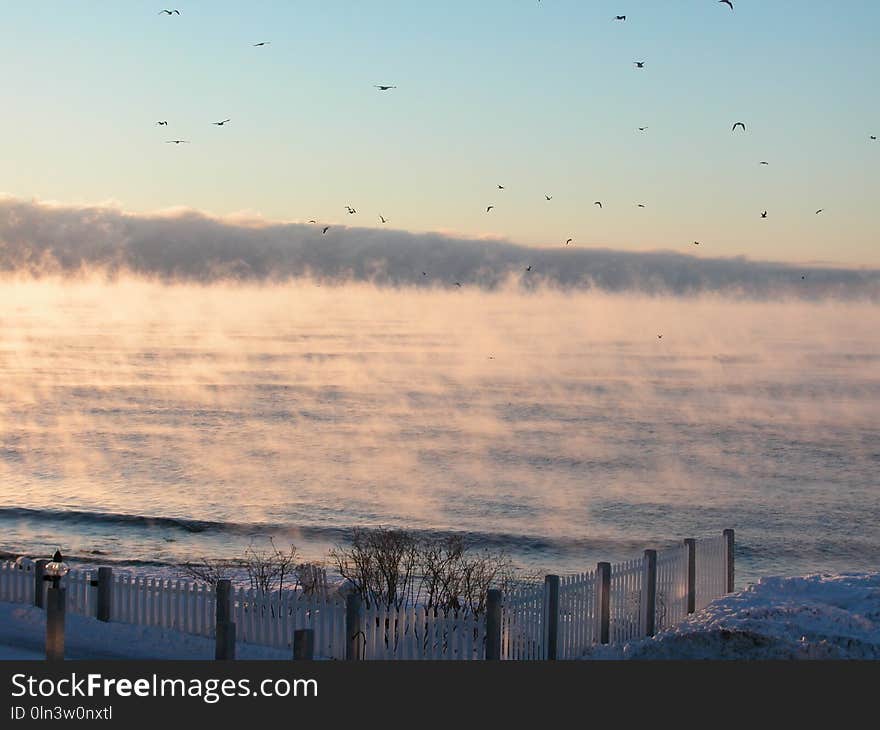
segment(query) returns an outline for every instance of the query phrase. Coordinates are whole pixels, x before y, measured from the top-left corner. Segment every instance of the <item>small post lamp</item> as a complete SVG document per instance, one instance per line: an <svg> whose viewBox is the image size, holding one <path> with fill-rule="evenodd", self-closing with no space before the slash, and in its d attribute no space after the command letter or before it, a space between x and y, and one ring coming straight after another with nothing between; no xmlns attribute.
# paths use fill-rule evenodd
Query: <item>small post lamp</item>
<svg viewBox="0 0 880 730"><path fill-rule="evenodd" d="M51 561L44 566L44 580L49 581L51 585L47 591L46 604L47 615L45 648L47 660L64 660L64 639L65 617L66 589L60 586L60 581L69 571L69 566L64 562L60 549L55 552Z"/></svg>

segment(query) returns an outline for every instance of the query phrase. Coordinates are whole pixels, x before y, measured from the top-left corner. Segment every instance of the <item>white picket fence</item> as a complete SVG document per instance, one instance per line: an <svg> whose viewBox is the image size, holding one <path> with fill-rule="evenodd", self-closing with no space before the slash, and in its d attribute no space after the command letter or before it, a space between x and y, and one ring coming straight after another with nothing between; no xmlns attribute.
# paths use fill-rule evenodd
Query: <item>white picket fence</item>
<svg viewBox="0 0 880 730"><path fill-rule="evenodd" d="M307 594L301 591L266 594L254 590L234 589L231 593L230 618L236 625L236 640L290 651L296 629L313 629L315 657L345 660L347 647L346 607L343 597L326 591ZM386 659L480 660L486 657L486 619L410 606L400 608L371 606L362 610L362 659ZM150 578L122 573L112 575L110 620L125 623L161 627L206 637L215 637L217 601L214 587L185 580ZM558 659L575 659L601 640L600 579L598 569L558 579L556 654ZM534 660L548 658L550 584L525 586L506 592L501 605L501 658L509 660ZM643 629L642 602L646 594L647 556L610 565L608 632L609 643L621 644L641 637ZM688 611L689 547L684 544L656 554L654 630L658 632L682 622ZM694 547L694 606L697 611L728 591L728 540L723 536L697 540ZM34 604L35 582L32 564L0 563L0 601ZM98 605L93 571L71 571L61 581L67 592L67 610L75 615L94 616Z"/></svg>

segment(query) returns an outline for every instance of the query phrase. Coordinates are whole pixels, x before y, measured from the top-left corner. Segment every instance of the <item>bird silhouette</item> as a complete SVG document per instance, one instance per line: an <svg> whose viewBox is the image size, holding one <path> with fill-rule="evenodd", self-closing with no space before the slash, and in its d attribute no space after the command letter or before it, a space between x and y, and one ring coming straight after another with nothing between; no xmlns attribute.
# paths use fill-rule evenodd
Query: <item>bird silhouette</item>
<svg viewBox="0 0 880 730"><path fill-rule="evenodd" d="M166 14L170 16L170 15L175 14L180 15L180 11L175 9L173 10L164 9L164 10L159 11L158 15L159 14Z"/></svg>
<svg viewBox="0 0 880 730"><path fill-rule="evenodd" d="M735 122L732 128L732 131L735 131L738 126L742 127L742 129L745 133L746 129L746 125L742 122Z"/></svg>
<svg viewBox="0 0 880 730"><path fill-rule="evenodd" d="M693 241L694 245L700 245L700 242L698 241Z"/></svg>
<svg viewBox="0 0 880 730"><path fill-rule="evenodd" d="M457 282L455 282L455 286L460 287L462 286L461 283Z"/></svg>
<svg viewBox="0 0 880 730"><path fill-rule="evenodd" d="M380 221L384 224L388 222L387 221L380 213L379 217Z"/></svg>
<svg viewBox="0 0 880 730"><path fill-rule="evenodd" d="M769 162L765 161L762 161L758 163L761 165L769 165Z"/></svg>
<svg viewBox="0 0 880 730"><path fill-rule="evenodd" d="M423 271L422 273L421 271L422 276L427 276L427 273Z"/></svg>
<svg viewBox="0 0 880 730"><path fill-rule="evenodd" d="M565 242L565 246L566 245L570 244L573 240L572 238L568 238Z"/></svg>
<svg viewBox="0 0 880 730"><path fill-rule="evenodd" d="M169 122L165 121L157 121L157 125L160 126L167 126Z"/></svg>
<svg viewBox="0 0 880 730"><path fill-rule="evenodd" d="M601 202L599 201L595 201L594 204L600 207L600 209L603 207Z"/></svg>
<svg viewBox="0 0 880 730"><path fill-rule="evenodd" d="M500 190L504 190L505 188L505 187L501 185L497 185L497 188Z"/></svg>
<svg viewBox="0 0 880 730"><path fill-rule="evenodd" d="M647 127L638 127L638 131L643 132L647 130L649 128Z"/></svg>
<svg viewBox="0 0 880 730"><path fill-rule="evenodd" d="M376 88L382 91L386 91L390 89L394 89L398 88L396 86L388 85L374 85L375 87Z"/></svg>
<svg viewBox="0 0 880 730"><path fill-rule="evenodd" d="M185 143L189 143L189 141L185 140L169 140L165 143L171 143L178 144Z"/></svg>
<svg viewBox="0 0 880 730"><path fill-rule="evenodd" d="M816 216L817 215L823 212L824 209L819 209L815 211Z"/></svg>
<svg viewBox="0 0 880 730"><path fill-rule="evenodd" d="M645 61L634 61L634 66L635 64L636 68L641 69L645 68Z"/></svg>
<svg viewBox="0 0 880 730"><path fill-rule="evenodd" d="M765 209L761 214L761 218L767 218L767 212Z"/></svg>
<svg viewBox="0 0 880 730"><path fill-rule="evenodd" d="M308 221L311 224L316 224L317 222L317 221L313 219Z"/></svg>
<svg viewBox="0 0 880 730"><path fill-rule="evenodd" d="M618 15L613 18L617 21L625 21L626 19L626 15Z"/></svg>
<svg viewBox="0 0 880 730"><path fill-rule="evenodd" d="M874 141L876 141L878 139L876 135L870 135L870 139Z"/></svg>
<svg viewBox="0 0 880 730"><path fill-rule="evenodd" d="M532 268L530 264L525 270L526 272L530 272Z"/></svg>
<svg viewBox="0 0 880 730"><path fill-rule="evenodd" d="M732 11L734 8L732 1L733 0L719 0L719 4L724 3L722 4L727 4L730 8Z"/></svg>
<svg viewBox="0 0 880 730"><path fill-rule="evenodd" d="M658 339L662 339L663 335L661 334L659 334L657 335Z"/></svg>
<svg viewBox="0 0 880 730"><path fill-rule="evenodd" d="M270 44L272 42L261 42L253 44L254 47L258 47Z"/></svg>
<svg viewBox="0 0 880 730"><path fill-rule="evenodd" d="M213 125L222 126L226 124L227 122L231 121L230 119L226 119L224 120L212 123Z"/></svg>
<svg viewBox="0 0 880 730"><path fill-rule="evenodd" d="M346 205L347 212L350 214L355 214L356 212L356 210L352 207L350 205Z"/></svg>
<svg viewBox="0 0 880 730"><path fill-rule="evenodd" d="M493 205L489 205L491 206L487 206L486 211L487 213L491 211L495 206Z"/></svg>
<svg viewBox="0 0 880 730"><path fill-rule="evenodd" d="M322 235L327 233L326 232L329 230L330 226L325 226L322 231Z"/></svg>
<svg viewBox="0 0 880 730"><path fill-rule="evenodd" d="M644 208L646 207L645 204L640 203L636 205L640 208Z"/></svg>
<svg viewBox="0 0 880 730"><path fill-rule="evenodd" d="M545 199L548 201L552 200L552 196L545 194Z"/></svg>

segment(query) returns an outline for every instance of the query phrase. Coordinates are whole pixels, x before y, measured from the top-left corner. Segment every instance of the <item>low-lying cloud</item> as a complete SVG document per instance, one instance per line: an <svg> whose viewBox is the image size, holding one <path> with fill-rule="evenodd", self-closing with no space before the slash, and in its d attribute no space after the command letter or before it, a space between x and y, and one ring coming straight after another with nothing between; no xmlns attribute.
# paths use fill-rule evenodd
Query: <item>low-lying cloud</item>
<svg viewBox="0 0 880 730"><path fill-rule="evenodd" d="M524 287L549 286L558 288L682 295L714 293L764 299L791 296L808 299L834 298L880 300L880 270L854 269L795 265L736 258L700 258L669 251L629 252L590 248L534 248L507 242L463 238L443 234L332 225L324 235L324 224L272 223L212 217L198 211L182 210L160 214L133 214L108 206L64 206L0 197L0 272L34 277L132 274L172 282L209 283L217 281L274 282L307 277L328 283L367 282L382 286L476 286L490 290L515 282Z"/></svg>

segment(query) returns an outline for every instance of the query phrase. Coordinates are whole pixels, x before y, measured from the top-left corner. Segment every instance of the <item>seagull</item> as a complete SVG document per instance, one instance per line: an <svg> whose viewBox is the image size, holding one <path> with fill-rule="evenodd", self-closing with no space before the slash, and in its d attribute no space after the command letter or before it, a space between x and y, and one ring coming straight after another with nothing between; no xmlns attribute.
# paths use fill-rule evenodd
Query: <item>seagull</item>
<svg viewBox="0 0 880 730"><path fill-rule="evenodd" d="M387 221L380 213L379 218L383 224L387 223Z"/></svg>
<svg viewBox="0 0 880 730"><path fill-rule="evenodd" d="M638 68L640 69L645 68L645 61L634 61L634 65Z"/></svg>
<svg viewBox="0 0 880 730"><path fill-rule="evenodd" d="M175 9L173 10L164 9L164 10L159 11L158 15L159 14L166 14L170 15L175 14L180 15L180 11Z"/></svg>
<svg viewBox="0 0 880 730"><path fill-rule="evenodd" d="M356 210L350 206L348 205L345 206L349 214L355 214L356 212Z"/></svg>
<svg viewBox="0 0 880 730"><path fill-rule="evenodd" d="M761 165L769 165L769 162L765 161L762 161L758 163Z"/></svg>
<svg viewBox="0 0 880 730"><path fill-rule="evenodd" d="M185 140L170 140L165 143L172 143L176 144L185 143L189 143L189 141Z"/></svg>
<svg viewBox="0 0 880 730"><path fill-rule="evenodd" d="M157 125L162 126L167 126L169 122L165 121L157 121Z"/></svg>
<svg viewBox="0 0 880 730"><path fill-rule="evenodd" d="M743 131L745 132L746 131L746 127L744 123L742 122L737 122L732 126L732 131L736 130L737 126L741 126Z"/></svg>
<svg viewBox="0 0 880 730"><path fill-rule="evenodd" d="M876 135L870 135L870 139L874 141L876 141L878 139Z"/></svg>
<svg viewBox="0 0 880 730"><path fill-rule="evenodd" d="M647 127L638 127L638 131L643 132L647 130L649 128Z"/></svg>
<svg viewBox="0 0 880 730"><path fill-rule="evenodd" d="M720 3L727 4L730 8L731 10L735 9L731 0L719 0L719 5Z"/></svg>
<svg viewBox="0 0 880 730"><path fill-rule="evenodd" d="M594 205L598 205L600 208L601 210L602 206L602 203L600 201L596 201L595 200Z"/></svg>
<svg viewBox="0 0 880 730"><path fill-rule="evenodd" d="M272 43L270 42L259 42L252 45L255 47L263 46Z"/></svg>
<svg viewBox="0 0 880 730"><path fill-rule="evenodd" d="M663 335L661 334L659 334L657 335L658 339L662 339Z"/></svg>
<svg viewBox="0 0 880 730"><path fill-rule="evenodd" d="M570 244L573 240L572 238L568 238L565 242L565 246L566 245Z"/></svg>
<svg viewBox="0 0 880 730"><path fill-rule="evenodd" d="M819 209L815 211L816 216L817 215L823 212L824 209Z"/></svg>
<svg viewBox="0 0 880 730"><path fill-rule="evenodd" d="M325 226L322 231L322 235L327 234L325 233L329 230L330 226Z"/></svg>
<svg viewBox="0 0 880 730"><path fill-rule="evenodd" d="M487 213L491 211L495 206L493 205L491 205L487 207L486 211Z"/></svg>
<svg viewBox="0 0 880 730"><path fill-rule="evenodd" d="M552 196L545 194L545 199L548 201L552 200Z"/></svg>
<svg viewBox="0 0 880 730"><path fill-rule="evenodd" d="M530 264L525 270L526 272L530 272L532 268Z"/></svg>
<svg viewBox="0 0 880 730"><path fill-rule="evenodd" d="M614 20L619 21L625 21L626 19L626 15L618 15L616 16L615 16Z"/></svg>
<svg viewBox="0 0 880 730"><path fill-rule="evenodd" d="M497 185L497 188L500 190L504 190L505 188L505 187L501 185Z"/></svg>
<svg viewBox="0 0 880 730"><path fill-rule="evenodd" d="M375 87L376 88L382 91L386 91L390 89L394 89L398 88L396 86L386 85L374 85Z"/></svg>
<svg viewBox="0 0 880 730"><path fill-rule="evenodd" d="M700 242L698 241L693 241L694 245L700 245Z"/></svg>
<svg viewBox="0 0 880 730"><path fill-rule="evenodd" d="M230 119L226 119L221 121L212 123L213 124L218 126L222 126L226 124L227 122L231 121Z"/></svg>
<svg viewBox="0 0 880 730"><path fill-rule="evenodd" d="M767 212L765 209L761 214L761 218L767 218Z"/></svg>
<svg viewBox="0 0 880 730"><path fill-rule="evenodd" d="M636 205L640 208L644 208L646 207L645 204L640 203Z"/></svg>

